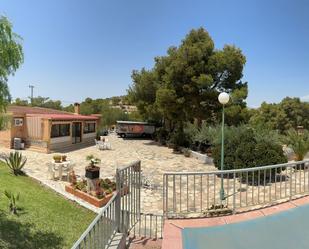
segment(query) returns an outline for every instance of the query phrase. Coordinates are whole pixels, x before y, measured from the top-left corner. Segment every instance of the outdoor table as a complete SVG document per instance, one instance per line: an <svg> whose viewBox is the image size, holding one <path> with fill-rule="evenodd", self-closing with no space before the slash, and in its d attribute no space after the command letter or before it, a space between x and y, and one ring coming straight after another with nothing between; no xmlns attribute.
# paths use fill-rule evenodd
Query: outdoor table
<svg viewBox="0 0 309 249"><path fill-rule="evenodd" d="M52 163L54 165L54 169L55 171L58 170L59 181L60 180L62 179L63 169L65 167L69 167L70 163L70 161L56 162L53 160Z"/></svg>

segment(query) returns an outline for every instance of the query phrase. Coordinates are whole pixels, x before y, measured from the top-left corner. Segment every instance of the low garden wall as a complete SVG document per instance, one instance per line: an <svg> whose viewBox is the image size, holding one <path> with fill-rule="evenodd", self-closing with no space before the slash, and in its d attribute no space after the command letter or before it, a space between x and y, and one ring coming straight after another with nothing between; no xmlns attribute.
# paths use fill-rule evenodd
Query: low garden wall
<svg viewBox="0 0 309 249"><path fill-rule="evenodd" d="M190 150L191 156L192 157L197 159L201 161L206 164L212 164L213 162L213 158L210 157L205 154L200 153L195 151Z"/></svg>
<svg viewBox="0 0 309 249"><path fill-rule="evenodd" d="M199 152L191 150L189 150L190 154L190 158L191 157L195 158L202 162L206 164L213 164L213 158L208 156L207 154L203 154ZM187 148L181 148L181 152L184 153L186 152L184 151L188 149Z"/></svg>

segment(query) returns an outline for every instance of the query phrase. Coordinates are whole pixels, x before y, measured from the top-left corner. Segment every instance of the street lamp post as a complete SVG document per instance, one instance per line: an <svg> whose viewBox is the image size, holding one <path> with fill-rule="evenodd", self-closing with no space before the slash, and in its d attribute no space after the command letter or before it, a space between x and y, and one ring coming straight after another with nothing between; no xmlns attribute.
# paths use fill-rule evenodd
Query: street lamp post
<svg viewBox="0 0 309 249"><path fill-rule="evenodd" d="M229 100L229 96L227 93L223 92L219 94L218 99L219 101L222 105L222 126L221 143L221 171L224 170L224 108L225 104L227 104ZM220 199L223 200L225 199L224 186L223 178L223 174L221 174L221 184L220 195Z"/></svg>

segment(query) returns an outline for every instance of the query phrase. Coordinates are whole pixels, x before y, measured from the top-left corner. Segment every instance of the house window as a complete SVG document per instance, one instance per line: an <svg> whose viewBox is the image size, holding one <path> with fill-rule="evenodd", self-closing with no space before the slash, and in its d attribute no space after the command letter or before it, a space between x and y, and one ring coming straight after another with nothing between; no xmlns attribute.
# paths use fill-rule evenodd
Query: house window
<svg viewBox="0 0 309 249"><path fill-rule="evenodd" d="M23 118L14 118L14 125L17 126L23 126Z"/></svg>
<svg viewBox="0 0 309 249"><path fill-rule="evenodd" d="M89 133L94 133L96 130L96 123L85 123L84 126L83 134L84 132L84 134Z"/></svg>
<svg viewBox="0 0 309 249"><path fill-rule="evenodd" d="M51 133L51 138L60 137L69 136L70 134L70 124L54 124L53 126L52 124Z"/></svg>

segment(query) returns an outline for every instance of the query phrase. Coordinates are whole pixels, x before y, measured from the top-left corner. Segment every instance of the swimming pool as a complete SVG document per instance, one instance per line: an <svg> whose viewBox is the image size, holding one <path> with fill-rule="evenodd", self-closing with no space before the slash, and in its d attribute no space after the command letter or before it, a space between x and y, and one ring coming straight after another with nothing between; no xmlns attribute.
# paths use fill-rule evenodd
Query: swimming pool
<svg viewBox="0 0 309 249"><path fill-rule="evenodd" d="M243 222L212 227L198 228L184 228L182 232L183 249L309 249L309 205L305 205L293 209L276 214Z"/></svg>

